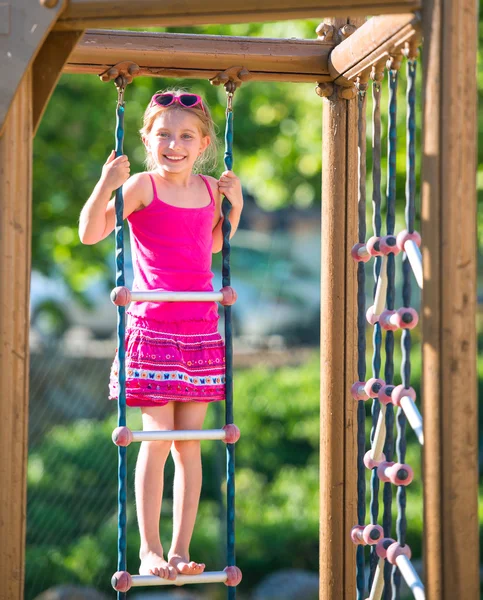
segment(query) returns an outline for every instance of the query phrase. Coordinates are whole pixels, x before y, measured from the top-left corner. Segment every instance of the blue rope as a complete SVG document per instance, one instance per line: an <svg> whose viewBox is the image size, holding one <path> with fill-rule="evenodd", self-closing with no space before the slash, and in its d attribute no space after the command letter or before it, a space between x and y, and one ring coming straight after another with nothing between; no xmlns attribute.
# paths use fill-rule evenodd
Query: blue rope
<svg viewBox="0 0 483 600"><path fill-rule="evenodd" d="M382 224L381 213L381 118L380 107L381 87L379 82L375 81L372 87L373 106L372 119L373 138L372 147L372 171L373 191L372 195L373 213L373 232L374 236L380 236ZM373 377L379 378L381 369L381 358L382 332L380 324L376 322L373 333L373 348L372 369ZM380 482L375 468L371 474L371 498L370 502L371 524L377 524L379 514L379 494ZM373 399L371 412L372 422L370 438L372 443L374 439L376 427L380 410L380 404L377 398ZM375 546L370 547L370 561L369 588L371 588L379 558L376 553ZM375 297L376 288L381 266L381 257L376 257L374 264L374 282L373 297Z"/></svg>
<svg viewBox="0 0 483 600"><path fill-rule="evenodd" d="M416 103L415 91L416 79L416 60L407 60L407 88L406 95L407 109L406 126L407 130L406 151L406 186L405 190L406 200L405 217L407 230L410 232L414 231L415 214L415 157ZM397 539L401 545L405 545L407 529L406 506L406 486L398 486L397 494L398 514L396 525ZM405 387L410 387L411 362L410 358L411 346L411 334L409 328L402 331L401 341L402 355L401 373L402 383ZM406 458L406 417L404 411L399 407L397 417L397 436L396 445L398 462L404 463ZM403 306L409 307L411 303L411 267L406 254L404 254L402 263L403 277ZM401 575L398 568L394 566L392 575L393 585L393 596L396 600L400 598Z"/></svg>
<svg viewBox="0 0 483 600"><path fill-rule="evenodd" d="M228 566L236 565L235 546L235 444L227 444L227 562ZM233 352L231 306L224 306L225 345L225 392L226 396L225 411L225 420L227 425L233 423ZM230 286L231 282L230 267L230 241L231 225L229 218L232 206L228 198L224 197L222 203L223 222L222 227L223 240L222 257L222 287ZM225 145L224 163L226 169L231 170L233 165L233 114L231 108L231 99L229 94L229 102L226 114ZM227 587L227 594L228 600L234 600L236 596L236 587Z"/></svg>
<svg viewBox="0 0 483 600"><path fill-rule="evenodd" d="M126 571L126 540L127 518L127 447L118 447L118 571ZM126 426L125 352L125 307L117 306L117 333L119 386L118 409L118 427ZM115 214L116 218L115 233L116 281L116 286L125 286L124 265L124 249L123 220L124 204L122 186L116 190L115 199ZM123 152L124 126L124 104L119 98L117 106L116 137L116 157L122 156ZM118 600L125 600L127 594L119 591L117 595Z"/></svg>
<svg viewBox="0 0 483 600"><path fill-rule="evenodd" d="M358 97L358 146L359 158L358 189L358 241L364 243L366 238L366 122L365 118L366 100L365 90L360 90ZM363 400L359 400L357 411L357 502L358 524L364 526L366 513L366 494L364 455L365 451L365 405ZM358 289L357 294L358 316L357 324L358 330L358 381L365 381L366 373L366 346L365 335L366 329L365 306L365 270L363 262L358 262L357 279ZM357 600L363 600L365 588L364 559L364 546L358 545L356 552L356 572Z"/></svg>
<svg viewBox="0 0 483 600"><path fill-rule="evenodd" d="M388 132L388 168L386 196L387 200L387 207L386 220L387 234L394 234L395 222L396 188L396 162L397 140L397 96L398 74L397 70L389 70L389 109ZM386 331L385 349L386 357L384 375L386 384L392 384L394 377L394 332ZM392 404L388 404L386 410L386 439L384 447L384 452L387 461L392 461L394 449L394 412ZM388 310L393 310L395 302L395 258L393 253L387 257L387 289L386 304ZM392 483L384 483L383 492L384 511L383 516L383 527L385 536L390 538L392 522L391 508L392 502ZM384 567L384 600L390 600L391 566L386 560Z"/></svg>

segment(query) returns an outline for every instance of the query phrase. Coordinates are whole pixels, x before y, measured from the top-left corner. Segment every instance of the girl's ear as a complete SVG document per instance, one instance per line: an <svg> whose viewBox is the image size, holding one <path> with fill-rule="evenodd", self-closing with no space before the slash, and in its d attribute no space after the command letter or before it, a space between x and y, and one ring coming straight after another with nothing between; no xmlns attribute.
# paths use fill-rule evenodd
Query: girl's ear
<svg viewBox="0 0 483 600"><path fill-rule="evenodd" d="M201 138L200 150L199 154L201 154L207 149L211 142L211 140L210 136L205 136Z"/></svg>

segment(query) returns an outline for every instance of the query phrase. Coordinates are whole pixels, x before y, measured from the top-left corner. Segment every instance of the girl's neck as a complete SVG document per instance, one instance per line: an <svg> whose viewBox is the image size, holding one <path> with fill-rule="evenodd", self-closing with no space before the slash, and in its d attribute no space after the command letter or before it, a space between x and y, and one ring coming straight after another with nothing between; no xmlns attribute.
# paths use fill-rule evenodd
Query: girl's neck
<svg viewBox="0 0 483 600"><path fill-rule="evenodd" d="M189 187L192 179L193 173L189 172L189 173L182 172L178 173L171 173L168 171L157 169L154 171L160 179L168 185L171 185L177 187Z"/></svg>

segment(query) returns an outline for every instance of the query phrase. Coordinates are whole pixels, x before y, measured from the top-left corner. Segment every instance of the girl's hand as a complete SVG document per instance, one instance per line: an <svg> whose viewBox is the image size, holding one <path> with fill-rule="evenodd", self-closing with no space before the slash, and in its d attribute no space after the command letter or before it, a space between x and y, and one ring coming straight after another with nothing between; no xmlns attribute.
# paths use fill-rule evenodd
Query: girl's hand
<svg viewBox="0 0 483 600"><path fill-rule="evenodd" d="M229 170L223 172L218 183L219 192L227 197L233 207L236 207L242 210L243 204L243 197L241 183L238 177L231 171Z"/></svg>
<svg viewBox="0 0 483 600"><path fill-rule="evenodd" d="M116 158L114 149L113 149L102 169L101 180L103 183L113 191L120 187L129 179L130 173L130 164L127 156L123 155Z"/></svg>

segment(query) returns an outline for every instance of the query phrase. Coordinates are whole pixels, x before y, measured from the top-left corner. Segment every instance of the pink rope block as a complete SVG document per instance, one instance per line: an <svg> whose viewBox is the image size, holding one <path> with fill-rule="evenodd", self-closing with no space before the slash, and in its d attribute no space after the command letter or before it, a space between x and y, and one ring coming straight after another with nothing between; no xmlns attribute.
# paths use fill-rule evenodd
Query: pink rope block
<svg viewBox="0 0 483 600"><path fill-rule="evenodd" d="M402 307L396 311L396 316L395 320L398 328L403 329L412 329L416 327L419 319L417 311L415 309L408 307Z"/></svg>
<svg viewBox="0 0 483 600"><path fill-rule="evenodd" d="M369 324L374 325L378 322L380 321L380 317L382 316L375 313L375 306L371 306L367 309L366 314L366 318Z"/></svg>
<svg viewBox="0 0 483 600"><path fill-rule="evenodd" d="M392 400L392 394L394 387L394 386L389 384L385 384L379 391L378 396L377 396L381 404L388 405Z"/></svg>
<svg viewBox="0 0 483 600"><path fill-rule="evenodd" d="M242 572L238 567L234 566L229 566L224 569L224 571L227 575L227 579L225 583L226 586L235 587L241 582L242 578Z"/></svg>
<svg viewBox="0 0 483 600"><path fill-rule="evenodd" d="M352 397L356 400L367 400L369 397L367 393L365 391L365 382L364 382L359 381L354 383L351 387L351 393Z"/></svg>
<svg viewBox="0 0 483 600"><path fill-rule="evenodd" d="M364 390L368 397L372 398L376 398L381 388L385 385L385 381L381 379L377 378L371 378L364 384Z"/></svg>
<svg viewBox="0 0 483 600"><path fill-rule="evenodd" d="M373 459L371 455L373 450L369 450L365 455L363 460L365 465L367 469L371 470L377 467L386 461L386 457L383 452L378 458L374 459Z"/></svg>
<svg viewBox="0 0 483 600"><path fill-rule="evenodd" d="M351 531L351 539L354 544L359 545L375 545L384 535L382 527L378 525L371 525L364 526L358 525L353 527Z"/></svg>
<svg viewBox="0 0 483 600"><path fill-rule="evenodd" d="M235 290L231 287L227 286L225 287L224 287L220 290L223 296L221 303L224 306L230 306L234 304L236 302L237 298L237 294Z"/></svg>
<svg viewBox="0 0 483 600"><path fill-rule="evenodd" d="M352 247L351 251L351 255L353 259L357 262L362 262L367 263L371 258L371 254L367 250L366 244L362 243L357 243Z"/></svg>
<svg viewBox="0 0 483 600"><path fill-rule="evenodd" d="M380 316L379 321L382 328L387 331L395 331L398 329L398 325L393 321L395 321L396 311L387 309L385 309Z"/></svg>
<svg viewBox="0 0 483 600"><path fill-rule="evenodd" d="M395 485L402 486L407 486L412 482L414 475L412 468L406 464L390 462L381 462L377 469L377 475L382 482L390 482Z"/></svg>
<svg viewBox="0 0 483 600"><path fill-rule="evenodd" d="M112 436L112 440L117 446L126 447L132 443L133 439L133 433L128 427L124 426L122 427L118 427L113 431Z"/></svg>
<svg viewBox="0 0 483 600"><path fill-rule="evenodd" d="M126 286L120 286L113 289L110 296L113 303L117 306L127 306L131 301L131 292Z"/></svg>
<svg viewBox="0 0 483 600"><path fill-rule="evenodd" d="M416 231L410 233L406 230L402 230L397 236L396 241L397 241L397 245L400 251L404 251L404 246L407 241L412 240L420 248L421 242L421 238L420 234Z"/></svg>
<svg viewBox="0 0 483 600"><path fill-rule="evenodd" d="M386 255L392 254L397 255L400 251L397 245L397 241L395 235L388 235L381 238L380 245L380 249L382 254L388 256Z"/></svg>
<svg viewBox="0 0 483 600"><path fill-rule="evenodd" d="M411 559L411 551L408 545L402 546L397 542L392 543L386 551L386 557L388 562L395 566L396 560L399 556L405 556L409 559Z"/></svg>
<svg viewBox="0 0 483 600"><path fill-rule="evenodd" d="M394 405L400 407L401 405L401 401L403 397L410 397L415 403L416 399L416 392L412 387L406 388L402 384L395 387L392 391L391 398Z"/></svg>
<svg viewBox="0 0 483 600"><path fill-rule="evenodd" d="M226 432L226 436L224 440L223 441L228 444L228 443L231 444L236 443L239 439L241 434L239 428L234 424L228 424L222 427L222 429Z"/></svg>
<svg viewBox="0 0 483 600"><path fill-rule="evenodd" d="M111 580L111 584L114 589L119 592L127 592L131 588L132 584L132 577L128 572L124 571L118 571L112 576Z"/></svg>
<svg viewBox="0 0 483 600"><path fill-rule="evenodd" d="M395 540L391 538L382 538L384 539L378 541L376 545L376 554L377 554L379 558L385 559L387 554L387 550L391 545L395 543Z"/></svg>
<svg viewBox="0 0 483 600"><path fill-rule="evenodd" d="M407 307L402 307L396 311L387 309L383 311L379 318L379 321L382 328L389 331L394 331L398 329L412 329L417 326L419 318L417 313L413 308Z"/></svg>
<svg viewBox="0 0 483 600"><path fill-rule="evenodd" d="M366 244L366 248L368 252L372 257L381 256L382 256L382 252L380 250L380 242L381 238L376 236L372 236L367 240Z"/></svg>

